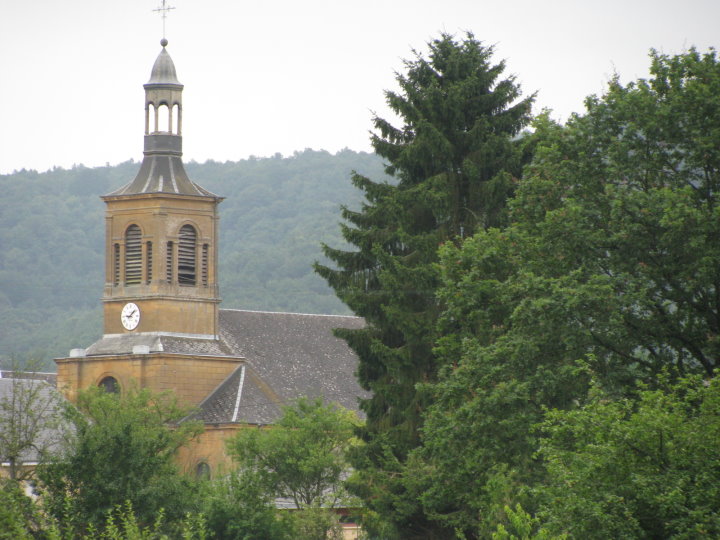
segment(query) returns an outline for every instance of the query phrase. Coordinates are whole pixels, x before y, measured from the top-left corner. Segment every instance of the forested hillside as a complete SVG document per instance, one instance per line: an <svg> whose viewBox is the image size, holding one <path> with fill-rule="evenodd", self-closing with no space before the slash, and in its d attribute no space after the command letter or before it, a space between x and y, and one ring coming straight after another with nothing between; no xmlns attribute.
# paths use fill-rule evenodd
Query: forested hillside
<svg viewBox="0 0 720 540"><path fill-rule="evenodd" d="M99 197L133 180L140 163L131 161L113 167L57 169L42 173L26 170L0 177L0 360L43 358L52 369L51 358L66 355L71 347L87 347L101 334L104 242L104 205ZM351 170L377 178L383 176L383 166L378 156L345 150L333 155L324 151L307 150L289 157L253 158L236 162L187 163L186 169L193 181L226 198L221 204L220 275L222 307L335 314L348 312L321 278L312 272L312 262L322 258L320 243L340 244L340 204L359 206L362 194L350 184Z"/></svg>

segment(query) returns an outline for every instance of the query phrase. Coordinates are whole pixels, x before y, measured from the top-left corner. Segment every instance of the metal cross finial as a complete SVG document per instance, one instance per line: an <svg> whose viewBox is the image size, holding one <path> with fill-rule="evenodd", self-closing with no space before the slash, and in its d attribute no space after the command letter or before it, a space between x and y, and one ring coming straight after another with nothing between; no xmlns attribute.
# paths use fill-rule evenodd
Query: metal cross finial
<svg viewBox="0 0 720 540"><path fill-rule="evenodd" d="M161 15L163 22L163 40L166 36L166 20L168 11L176 9L175 7L167 6L166 4L166 0L162 0L162 5L152 11L161 13Z"/></svg>

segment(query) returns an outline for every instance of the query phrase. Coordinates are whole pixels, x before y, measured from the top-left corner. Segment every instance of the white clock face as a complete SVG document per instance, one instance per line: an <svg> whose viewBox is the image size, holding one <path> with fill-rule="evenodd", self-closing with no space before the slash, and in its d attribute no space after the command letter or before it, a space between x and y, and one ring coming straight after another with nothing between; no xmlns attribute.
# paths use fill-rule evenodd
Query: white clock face
<svg viewBox="0 0 720 540"><path fill-rule="evenodd" d="M133 330L138 326L140 319L140 309L136 304L132 303L127 303L123 308L121 314L121 320L123 327L129 330Z"/></svg>

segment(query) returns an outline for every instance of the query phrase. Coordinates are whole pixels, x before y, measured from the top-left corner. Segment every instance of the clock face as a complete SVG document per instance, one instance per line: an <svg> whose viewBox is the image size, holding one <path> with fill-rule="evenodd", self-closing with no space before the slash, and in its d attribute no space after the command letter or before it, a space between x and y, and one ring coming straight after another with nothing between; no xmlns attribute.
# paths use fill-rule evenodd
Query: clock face
<svg viewBox="0 0 720 540"><path fill-rule="evenodd" d="M140 310L138 306L134 303L127 303L123 308L121 314L121 321L124 328L128 330L134 330L138 326L140 319Z"/></svg>

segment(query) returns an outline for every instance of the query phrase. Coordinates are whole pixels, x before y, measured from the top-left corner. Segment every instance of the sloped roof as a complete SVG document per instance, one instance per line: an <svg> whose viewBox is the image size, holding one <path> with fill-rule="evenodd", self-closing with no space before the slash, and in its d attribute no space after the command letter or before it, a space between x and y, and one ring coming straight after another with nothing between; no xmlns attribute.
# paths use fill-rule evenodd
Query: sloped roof
<svg viewBox="0 0 720 540"><path fill-rule="evenodd" d="M25 449L20 456L18 461L24 463L37 463L41 457L41 451L57 451L60 447L64 431L69 428L61 423L54 421L64 400L52 385L39 378L1 378L0 383L0 401L7 405L12 399L16 404L15 408L8 406L0 407L0 429L4 428L3 424L14 416L16 429L21 430L15 434L23 438L32 439L32 446ZM6 462L8 458L0 435L0 463ZM18 418L25 419L18 423Z"/></svg>
<svg viewBox="0 0 720 540"><path fill-rule="evenodd" d="M196 413L190 416L194 419L199 419L208 424L242 423L262 425L270 424L276 420L281 413L280 405L272 394L267 392L267 385L259 381L249 365L245 364L240 366L204 400L200 404Z"/></svg>
<svg viewBox="0 0 720 540"><path fill-rule="evenodd" d="M220 310L220 337L233 354L245 358L245 365L239 367L209 396L200 404L198 417L208 423L238 422L260 424L272 423L280 415L280 406L292 403L300 397L321 397L328 402L335 402L349 409L358 411L358 399L368 394L360 388L355 377L357 358L344 341L335 337L331 331L335 328L363 328L363 319L355 317L234 310Z"/></svg>
<svg viewBox="0 0 720 540"><path fill-rule="evenodd" d="M312 397L322 396L329 401L337 401L346 408L357 409L357 398L364 394L359 387L354 375L357 365L357 357L344 341L333 336L333 328L364 328L364 320L357 317L233 310L220 310L220 329L221 337L236 355L244 357L259 377L268 383L283 402L289 402L300 396Z"/></svg>
<svg viewBox="0 0 720 540"><path fill-rule="evenodd" d="M41 380L46 382L55 388L57 381L57 373L53 372L16 371L10 370L0 370L0 379L18 379Z"/></svg>
<svg viewBox="0 0 720 540"><path fill-rule="evenodd" d="M150 79L146 85L173 85L182 87L181 83L178 81L174 64L169 54L166 49L167 44L167 40L163 39L161 43L162 48L153 66Z"/></svg>
<svg viewBox="0 0 720 540"><path fill-rule="evenodd" d="M158 333L120 334L106 335L86 349L85 356L91 356L125 354L132 354L136 347L147 347L149 353L162 352L174 354L206 355L213 356L233 356L232 350L221 341L212 338L188 337Z"/></svg>
<svg viewBox="0 0 720 540"><path fill-rule="evenodd" d="M358 329L364 327L364 320L357 317L220 309L219 314L220 332L219 339L155 333L134 333L106 335L85 350L85 356L155 353L186 354L196 356L230 357L243 361L218 387L199 404L197 412L190 416L209 424L235 423L270 424L279 417L283 405L291 404L301 397L321 397L327 402L335 402L346 408L358 411L358 400L369 395L359 387L355 376L357 357L344 341L333 336L333 328Z"/></svg>
<svg viewBox="0 0 720 540"><path fill-rule="evenodd" d="M161 193L207 197L221 200L222 198L203 188L191 180L187 174L180 156L167 153L145 156L138 172L134 180L117 190L104 197L110 197L151 193ZM160 139L173 137L180 139L176 136L166 135L150 136Z"/></svg>

